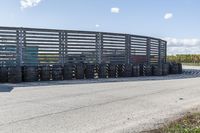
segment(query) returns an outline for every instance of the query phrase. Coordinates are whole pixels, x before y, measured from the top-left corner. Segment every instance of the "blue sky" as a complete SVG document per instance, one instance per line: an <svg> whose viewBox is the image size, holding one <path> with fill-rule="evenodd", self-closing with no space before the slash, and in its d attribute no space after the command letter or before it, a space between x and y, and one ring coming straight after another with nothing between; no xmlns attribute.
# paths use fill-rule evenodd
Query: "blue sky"
<svg viewBox="0 0 200 133"><path fill-rule="evenodd" d="M200 53L200 0L1 0L0 9L0 26L9 26L34 27L64 29L82 30L103 31L127 33L145 35L156 37L160 37L168 41L168 54L185 53Z"/></svg>

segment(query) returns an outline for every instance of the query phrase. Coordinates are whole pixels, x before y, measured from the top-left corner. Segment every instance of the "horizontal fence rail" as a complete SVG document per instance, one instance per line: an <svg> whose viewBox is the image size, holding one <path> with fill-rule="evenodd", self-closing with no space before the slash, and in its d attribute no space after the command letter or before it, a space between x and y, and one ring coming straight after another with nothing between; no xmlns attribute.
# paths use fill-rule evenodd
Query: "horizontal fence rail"
<svg viewBox="0 0 200 133"><path fill-rule="evenodd" d="M29 66L48 65L52 64L63 65L69 63L95 63L99 64L103 63L122 64L140 64L144 63L153 64L161 64L166 62L166 52L167 42L160 39L142 36L125 34L114 33L98 32L82 31L62 30L44 29L28 28L6 27L0 27L0 66Z"/></svg>

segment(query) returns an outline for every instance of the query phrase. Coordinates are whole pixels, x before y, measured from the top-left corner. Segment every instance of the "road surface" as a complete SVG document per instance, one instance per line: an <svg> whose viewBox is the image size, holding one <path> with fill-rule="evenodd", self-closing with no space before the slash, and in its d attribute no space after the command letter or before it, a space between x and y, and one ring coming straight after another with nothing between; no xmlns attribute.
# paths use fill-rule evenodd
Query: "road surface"
<svg viewBox="0 0 200 133"><path fill-rule="evenodd" d="M73 81L48 82L36 83L29 83L14 85L5 84L0 86L0 133L96 133L118 133L139 132L148 130L159 126L163 123L184 113L199 106L200 104L200 69L198 68L187 67L183 75L172 75L164 77L151 77L129 78L101 80Z"/></svg>

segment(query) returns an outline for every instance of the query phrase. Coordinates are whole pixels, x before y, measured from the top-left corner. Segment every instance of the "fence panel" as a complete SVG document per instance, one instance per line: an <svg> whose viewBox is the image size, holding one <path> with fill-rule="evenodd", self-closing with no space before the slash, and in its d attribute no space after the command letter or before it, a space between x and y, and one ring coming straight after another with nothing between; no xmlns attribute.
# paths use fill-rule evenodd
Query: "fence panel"
<svg viewBox="0 0 200 133"><path fill-rule="evenodd" d="M159 42L161 40L156 39L150 39L150 64L155 64L159 63L159 47L160 49Z"/></svg>
<svg viewBox="0 0 200 133"><path fill-rule="evenodd" d="M147 61L147 39L148 39L147 37L137 36L132 35L131 37L130 50L131 55L130 60L131 63L139 64L142 63L146 63Z"/></svg>
<svg viewBox="0 0 200 133"><path fill-rule="evenodd" d="M0 27L0 65L5 65L3 66L12 65L16 65L17 63L18 56L17 53L17 40L18 42L17 33L17 29L15 28L8 28Z"/></svg>
<svg viewBox="0 0 200 133"><path fill-rule="evenodd" d="M167 42L162 40L161 39L160 50L160 57L161 63L165 63L166 62L167 54Z"/></svg>
<svg viewBox="0 0 200 133"><path fill-rule="evenodd" d="M93 32L89 32L73 31L67 31L67 43L65 46L65 62L68 63L72 62L73 63L96 63L98 62L97 55L97 33Z"/></svg>
<svg viewBox="0 0 200 133"><path fill-rule="evenodd" d="M62 30L44 29L28 28L6 27L0 27L0 66L14 66L18 65L25 66L52 65L56 64L59 65L63 65L67 63L103 63L126 64L132 63L137 64L147 63L151 64L166 63L166 56L167 52L166 48L167 42L159 39L142 36L116 33L98 32L80 31Z"/></svg>
<svg viewBox="0 0 200 133"><path fill-rule="evenodd" d="M54 64L60 64L61 62L60 52L64 51L62 50L60 46L60 33L59 31L47 30L29 29L24 29L25 31L25 39L23 51L23 64L26 65L34 65L41 64L39 65Z"/></svg>
<svg viewBox="0 0 200 133"><path fill-rule="evenodd" d="M102 62L105 63L117 63L115 64L122 63L126 63L126 35L124 34L105 33L103 33L102 38L103 38L102 45Z"/></svg>

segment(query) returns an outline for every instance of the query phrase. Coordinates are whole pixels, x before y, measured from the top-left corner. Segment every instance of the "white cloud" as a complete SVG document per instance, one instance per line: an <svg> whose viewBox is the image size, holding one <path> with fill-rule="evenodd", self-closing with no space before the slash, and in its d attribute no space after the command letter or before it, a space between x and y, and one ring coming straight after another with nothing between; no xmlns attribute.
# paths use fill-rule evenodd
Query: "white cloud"
<svg viewBox="0 0 200 133"><path fill-rule="evenodd" d="M193 47L200 46L200 39L195 38L189 39L185 38L183 39L171 38L167 37L169 38L165 38L163 39L167 40L169 46L174 47L179 47L184 46Z"/></svg>
<svg viewBox="0 0 200 133"><path fill-rule="evenodd" d="M200 39L194 38L185 38L181 39L173 38L167 37L169 38L164 38L164 40L166 40L168 44L167 46L168 48L168 54L200 54Z"/></svg>
<svg viewBox="0 0 200 133"><path fill-rule="evenodd" d="M98 24L96 24L95 27L98 28L101 26Z"/></svg>
<svg viewBox="0 0 200 133"><path fill-rule="evenodd" d="M119 13L120 11L120 9L116 7L112 7L114 8L111 8L111 13Z"/></svg>
<svg viewBox="0 0 200 133"><path fill-rule="evenodd" d="M164 19L169 20L167 19L172 19L173 18L173 14L171 13L167 13L164 15Z"/></svg>
<svg viewBox="0 0 200 133"><path fill-rule="evenodd" d="M43 0L20 0L21 9L23 9L36 6Z"/></svg>

